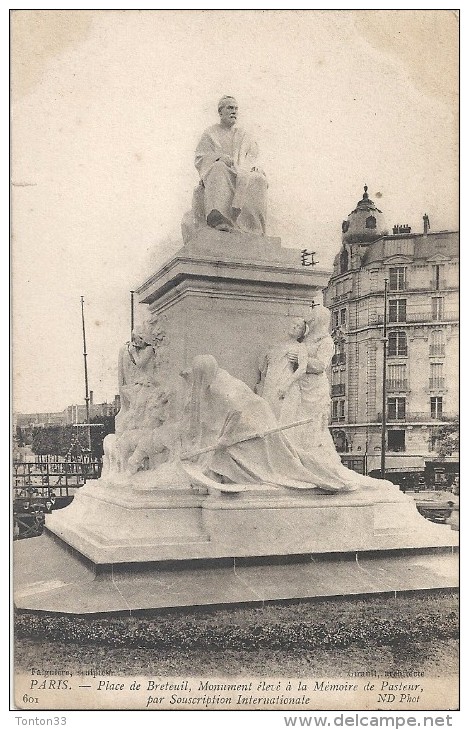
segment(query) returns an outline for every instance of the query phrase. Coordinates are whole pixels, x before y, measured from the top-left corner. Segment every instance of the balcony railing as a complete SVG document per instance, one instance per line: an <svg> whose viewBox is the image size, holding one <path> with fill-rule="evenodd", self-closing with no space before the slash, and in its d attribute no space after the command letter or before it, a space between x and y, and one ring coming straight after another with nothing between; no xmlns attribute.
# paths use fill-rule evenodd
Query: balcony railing
<svg viewBox="0 0 469 730"><path fill-rule="evenodd" d="M445 346L446 345L443 344L439 345L430 345L429 348L429 355L432 356L436 356L441 357L445 355Z"/></svg>
<svg viewBox="0 0 469 730"><path fill-rule="evenodd" d="M440 390L445 388L445 378L443 377L437 377L435 378L430 378L429 381L429 389L432 390Z"/></svg>
<svg viewBox="0 0 469 730"><path fill-rule="evenodd" d="M454 421L456 416L445 414L441 414L440 416L434 415L434 416L428 411L406 411L404 418L391 418L386 420L393 420L406 421L406 423L428 423L431 421L435 421L443 423ZM381 413L376 413L376 422L381 424Z"/></svg>
<svg viewBox="0 0 469 730"><path fill-rule="evenodd" d="M337 353L339 354L334 354L332 357L332 364L333 366L340 365L345 365L346 363L346 354L344 353Z"/></svg>
<svg viewBox="0 0 469 730"><path fill-rule="evenodd" d="M447 420L447 417L443 416L443 414L437 415L432 414L428 412L412 412L408 413L406 419L410 422L415 422L435 420L440 420L442 421Z"/></svg>
<svg viewBox="0 0 469 730"><path fill-rule="evenodd" d="M446 422L454 420L454 416L447 415L443 414L439 416L434 416L429 412L412 412L406 411L405 416L402 418L390 417L388 413L387 418L388 421L404 421L407 423L417 423L422 422L427 423L431 421L440 422ZM376 422L380 423L382 419L380 411L376 417Z"/></svg>
<svg viewBox="0 0 469 730"><path fill-rule="evenodd" d="M343 422L345 421L345 415L341 416L337 415L337 416L332 415L331 420L332 423Z"/></svg>
<svg viewBox="0 0 469 730"><path fill-rule="evenodd" d="M387 417L387 421L389 422L393 422L397 421L402 422L406 421L406 413L402 414L390 413L388 411Z"/></svg>
<svg viewBox="0 0 469 730"><path fill-rule="evenodd" d="M351 291L347 291L340 294L337 294L332 297L332 301L334 302L338 302L344 300L345 300L350 296L352 292Z"/></svg>
<svg viewBox="0 0 469 730"><path fill-rule="evenodd" d="M340 383L342 384L338 384L332 385L331 390L331 395L334 396L344 396L345 394L345 383Z"/></svg>
<svg viewBox="0 0 469 730"><path fill-rule="evenodd" d="M406 312L406 319L399 321L391 321L388 314L388 324L395 325L410 323L435 322L459 321L459 310L453 310L442 313L437 314L428 311L424 312ZM376 314L370 316L370 324L377 324L382 325L384 322L384 318L382 314Z"/></svg>
<svg viewBox="0 0 469 730"><path fill-rule="evenodd" d="M386 379L386 387L388 391L408 391L408 379Z"/></svg>
<svg viewBox="0 0 469 730"><path fill-rule="evenodd" d="M389 357L407 357L408 353L407 347L393 347L391 348L388 344L388 353L387 353Z"/></svg>
<svg viewBox="0 0 469 730"><path fill-rule="evenodd" d="M422 312L407 312L407 322L411 323L416 322L423 322L446 321L459 321L459 311L449 310L451 311L439 312L428 312L430 311Z"/></svg>

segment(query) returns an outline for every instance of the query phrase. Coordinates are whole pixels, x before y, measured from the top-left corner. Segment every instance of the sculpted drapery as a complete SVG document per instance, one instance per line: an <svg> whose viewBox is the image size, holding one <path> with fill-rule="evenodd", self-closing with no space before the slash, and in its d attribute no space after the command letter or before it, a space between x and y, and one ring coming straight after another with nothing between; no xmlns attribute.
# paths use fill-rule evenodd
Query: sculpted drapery
<svg viewBox="0 0 469 730"><path fill-rule="evenodd" d="M191 390L187 408L188 430L184 439L185 448L198 449L218 443L220 448L200 457L199 465L206 474L224 483L243 484L264 484L295 489L318 489L330 492L352 491L357 488L353 480L338 480L321 461L319 453L317 459L313 456L299 454L283 432L266 433L278 425L275 415L266 400L256 394L244 383L220 368L212 355L197 356L193 361L191 375ZM257 437L243 440L257 433Z"/></svg>
<svg viewBox="0 0 469 730"><path fill-rule="evenodd" d="M285 431L286 437L299 456L302 464L313 472L319 468L326 472L329 483L341 488L374 488L383 489L385 485L392 487L391 483L358 474L343 465L334 445L328 426L330 403L330 389L327 371L333 352L333 342L328 330L330 311L321 305L317 307L312 321L308 324L303 320L294 320L289 331L289 337L269 350L261 366L261 381L258 390L271 405L279 424L289 424L308 419L308 423ZM301 321L304 326L300 332ZM300 341L294 341L296 335Z"/></svg>

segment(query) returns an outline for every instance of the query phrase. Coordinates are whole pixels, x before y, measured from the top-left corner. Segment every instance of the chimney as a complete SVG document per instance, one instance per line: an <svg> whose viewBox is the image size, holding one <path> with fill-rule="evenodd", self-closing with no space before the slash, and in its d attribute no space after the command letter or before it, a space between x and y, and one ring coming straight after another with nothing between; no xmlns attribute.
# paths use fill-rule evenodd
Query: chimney
<svg viewBox="0 0 469 730"><path fill-rule="evenodd" d="M94 391L90 390L89 395L89 405L92 406L93 404L93 392Z"/></svg>
<svg viewBox="0 0 469 730"><path fill-rule="evenodd" d="M426 235L427 234L429 229L430 229L430 224L429 217L426 213L423 215L424 235Z"/></svg>

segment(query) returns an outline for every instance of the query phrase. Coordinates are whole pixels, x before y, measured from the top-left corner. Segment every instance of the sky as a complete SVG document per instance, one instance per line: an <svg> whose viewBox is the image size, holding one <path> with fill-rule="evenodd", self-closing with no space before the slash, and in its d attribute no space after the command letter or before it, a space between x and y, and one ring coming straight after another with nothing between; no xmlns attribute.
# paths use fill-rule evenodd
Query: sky
<svg viewBox="0 0 469 730"><path fill-rule="evenodd" d="M362 196L364 183L389 224L406 223L421 232L423 213L429 214L432 230L458 229L458 19L455 11L215 11L18 11L13 12L11 73L12 161L11 213L12 229L14 410L21 412L54 411L84 400L80 295L84 296L90 386L96 402L112 399L117 390L117 352L129 338L130 320L129 294L181 246L180 223L198 180L193 163L194 150L203 129L217 121L216 103L223 94L234 94L239 104L239 123L252 131L261 148L260 162L269 180L268 234L282 237L283 246L314 249L322 268L330 268L341 243L341 224ZM137 319L144 317L144 305L137 306Z"/></svg>

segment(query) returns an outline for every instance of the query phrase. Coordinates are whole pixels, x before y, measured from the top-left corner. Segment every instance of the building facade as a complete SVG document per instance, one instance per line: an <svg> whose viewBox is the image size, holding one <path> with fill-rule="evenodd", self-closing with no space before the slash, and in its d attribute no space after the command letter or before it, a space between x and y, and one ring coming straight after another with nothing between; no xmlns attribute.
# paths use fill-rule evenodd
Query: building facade
<svg viewBox="0 0 469 730"><path fill-rule="evenodd" d="M324 303L331 311L331 325L335 348L331 371L331 430L337 447L347 465L359 471L375 474L380 467L383 402L383 336L385 279L388 283L387 320L387 349L385 405L386 413L386 470L388 478L411 485L417 475L423 475L425 464L436 457L436 432L441 423L458 418L458 354L459 332L458 290L459 276L459 237L457 231L430 232L428 215L423 216L423 232L413 233L409 225L395 225L390 236L386 229L383 214L369 197L365 186L363 197L342 225L342 247L334 262L333 274L324 293Z"/></svg>
<svg viewBox="0 0 469 730"><path fill-rule="evenodd" d="M74 404L69 406L62 411L58 412L28 413L30 414L14 413L14 427L29 428L41 426L60 425L69 425L77 423L85 423L87 419L86 405L82 404ZM90 396L89 411L90 419L113 416L117 414L120 408L120 396L116 395L112 402L96 403L93 402L93 392L90 390Z"/></svg>

